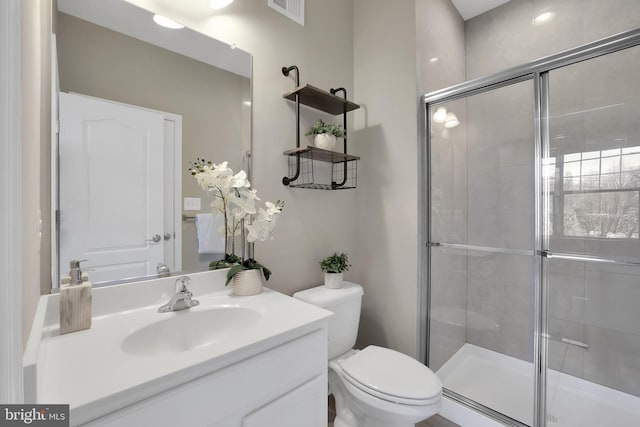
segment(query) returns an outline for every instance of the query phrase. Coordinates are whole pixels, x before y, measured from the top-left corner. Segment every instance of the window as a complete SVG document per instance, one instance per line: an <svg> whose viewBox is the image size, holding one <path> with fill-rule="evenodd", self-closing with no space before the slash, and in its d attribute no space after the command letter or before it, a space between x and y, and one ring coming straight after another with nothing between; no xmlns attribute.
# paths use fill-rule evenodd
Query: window
<svg viewBox="0 0 640 427"><path fill-rule="evenodd" d="M552 202L546 215L553 236L626 239L639 239L640 187L640 146L605 150L562 154L552 158L543 159L543 176L550 192Z"/></svg>

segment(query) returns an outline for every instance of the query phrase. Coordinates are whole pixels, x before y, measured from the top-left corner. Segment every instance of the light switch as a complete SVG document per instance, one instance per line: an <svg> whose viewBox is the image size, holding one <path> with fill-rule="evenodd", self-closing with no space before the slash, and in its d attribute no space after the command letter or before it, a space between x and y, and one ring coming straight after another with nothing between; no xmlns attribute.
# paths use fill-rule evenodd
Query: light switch
<svg viewBox="0 0 640 427"><path fill-rule="evenodd" d="M184 200L184 210L187 211L200 211L201 209L201 198L195 198L185 197Z"/></svg>

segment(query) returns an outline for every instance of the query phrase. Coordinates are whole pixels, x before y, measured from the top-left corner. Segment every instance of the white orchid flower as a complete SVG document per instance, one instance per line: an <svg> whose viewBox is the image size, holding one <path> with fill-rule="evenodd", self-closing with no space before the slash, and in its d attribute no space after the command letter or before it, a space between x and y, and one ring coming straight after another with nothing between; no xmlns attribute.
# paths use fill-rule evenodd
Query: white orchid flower
<svg viewBox="0 0 640 427"><path fill-rule="evenodd" d="M210 204L211 207L214 212L223 214L226 210L226 206L222 198L215 198Z"/></svg>
<svg viewBox="0 0 640 427"><path fill-rule="evenodd" d="M239 189L240 195L249 199L257 200L261 200L257 195L257 190L255 189L251 189L246 188L242 189Z"/></svg>
<svg viewBox="0 0 640 427"><path fill-rule="evenodd" d="M267 212L269 216L277 215L281 213L282 208L281 206L268 201L265 204L267 208Z"/></svg>
<svg viewBox="0 0 640 427"><path fill-rule="evenodd" d="M250 215L254 215L256 212L255 199L243 198L238 198L233 200L233 203L243 212L242 216Z"/></svg>
<svg viewBox="0 0 640 427"><path fill-rule="evenodd" d="M247 225L246 227L248 231L247 240L249 242L260 241L264 241L272 238L272 230L268 222L259 220L255 220L252 224Z"/></svg>
<svg viewBox="0 0 640 427"><path fill-rule="evenodd" d="M230 185L234 188L248 188L250 187L250 183L247 179L247 177L246 172L243 170L238 173L232 177L230 181Z"/></svg>
<svg viewBox="0 0 640 427"><path fill-rule="evenodd" d="M199 159L190 170L200 187L212 195L214 199L211 203L212 212L225 215L226 226L222 225L219 230L225 237L225 253L228 249L227 245L230 241L232 246L231 253L235 255L234 250L236 237L245 238L250 243L272 239L275 225L284 205L283 202L265 202L265 206L258 209L256 201L260 201L256 190L250 188L250 183L244 170L234 174L232 169L228 167L228 162L223 162L219 164L207 163L203 160ZM242 257L244 260L244 245Z"/></svg>
<svg viewBox="0 0 640 427"><path fill-rule="evenodd" d="M220 164L213 164L213 169L218 175L229 176L233 175L233 171L229 168L228 167L228 162L225 161Z"/></svg>

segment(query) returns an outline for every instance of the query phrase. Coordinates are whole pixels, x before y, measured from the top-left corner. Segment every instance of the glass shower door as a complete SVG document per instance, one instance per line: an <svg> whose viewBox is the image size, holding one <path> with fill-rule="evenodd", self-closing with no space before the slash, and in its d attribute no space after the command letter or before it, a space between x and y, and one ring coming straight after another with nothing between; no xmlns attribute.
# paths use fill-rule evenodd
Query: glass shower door
<svg viewBox="0 0 640 427"><path fill-rule="evenodd" d="M454 100L430 105L429 116L430 225L430 271L429 344L428 365L441 379L447 395L482 410L495 411L495 416L527 425L532 425L534 394L534 300L536 255L535 216L534 84L531 79Z"/></svg>
<svg viewBox="0 0 640 427"><path fill-rule="evenodd" d="M640 247L639 224L640 190L640 47L635 47L550 71L548 75L548 150L544 160L545 206L545 232L550 253L544 262L548 300L548 321L547 426L611 427L640 425Z"/></svg>

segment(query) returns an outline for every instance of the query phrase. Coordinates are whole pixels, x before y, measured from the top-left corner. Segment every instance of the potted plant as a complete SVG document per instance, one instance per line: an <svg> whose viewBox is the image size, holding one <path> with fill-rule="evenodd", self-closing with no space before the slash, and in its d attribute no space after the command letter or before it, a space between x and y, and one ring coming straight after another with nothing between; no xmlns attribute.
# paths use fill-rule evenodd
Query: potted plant
<svg viewBox="0 0 640 427"><path fill-rule="evenodd" d="M315 135L314 144L317 148L332 150L335 148L337 137L344 137L345 131L342 125L326 124L319 118L306 134L307 135Z"/></svg>
<svg viewBox="0 0 640 427"><path fill-rule="evenodd" d="M325 287L333 289L338 289L342 287L343 279L343 272L349 270L350 266L348 259L348 255L344 253L337 254L337 252L325 258L320 261L321 268L324 273L324 283Z"/></svg>
<svg viewBox="0 0 640 427"><path fill-rule="evenodd" d="M224 259L211 262L209 266L211 270L228 268L226 285L233 280L233 292L237 295L252 295L262 292L262 277L268 281L272 272L252 257L254 242L273 239L273 231L285 203L279 200L274 203L266 201L264 207L256 208L256 202L260 200L255 189L251 189L245 171L234 174L233 170L227 166L227 162L216 164L202 159L191 163L190 171L202 189L213 196L214 200L211 205L214 214L224 215L224 226L220 230L224 236L225 248ZM239 254L236 254L236 241L240 242Z"/></svg>

